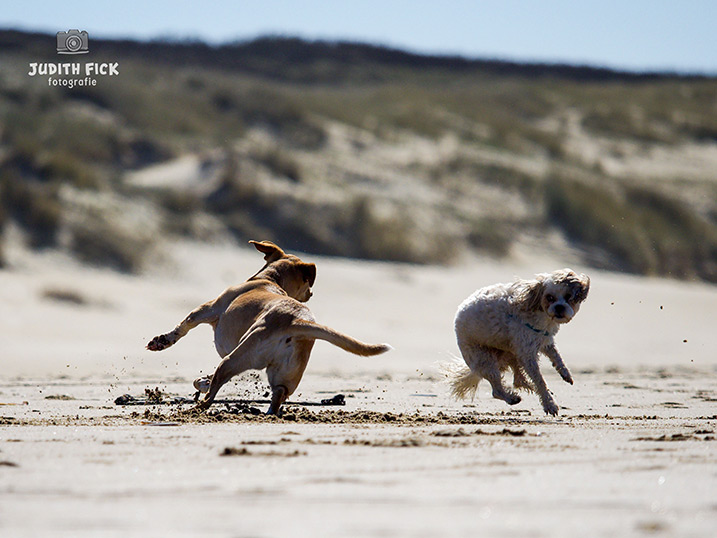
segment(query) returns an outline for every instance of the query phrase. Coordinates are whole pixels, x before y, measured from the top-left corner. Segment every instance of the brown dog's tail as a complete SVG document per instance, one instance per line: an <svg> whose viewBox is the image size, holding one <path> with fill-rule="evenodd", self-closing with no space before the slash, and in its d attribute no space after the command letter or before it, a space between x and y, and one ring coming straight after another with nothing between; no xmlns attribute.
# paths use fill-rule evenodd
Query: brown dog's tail
<svg viewBox="0 0 717 538"><path fill-rule="evenodd" d="M387 344L366 344L328 327L307 321L296 321L288 328L288 334L292 336L324 340L353 354L364 356L372 356L380 354L393 348Z"/></svg>

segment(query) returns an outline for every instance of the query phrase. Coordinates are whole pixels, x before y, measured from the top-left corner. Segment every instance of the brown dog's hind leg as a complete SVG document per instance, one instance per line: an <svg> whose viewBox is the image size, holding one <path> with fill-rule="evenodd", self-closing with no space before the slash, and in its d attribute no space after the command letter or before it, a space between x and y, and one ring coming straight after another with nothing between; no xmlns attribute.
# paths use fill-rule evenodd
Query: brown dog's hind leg
<svg viewBox="0 0 717 538"><path fill-rule="evenodd" d="M199 408L204 409L208 408L212 403L221 387L233 377L253 367L251 361L251 359L255 352L257 344L261 341L264 331L261 325L258 325L248 331L234 350L223 358L212 377L209 390L202 400L197 404Z"/></svg>
<svg viewBox="0 0 717 538"><path fill-rule="evenodd" d="M292 354L289 360L279 361L275 362L267 368L267 376L272 392L272 399L267 414L280 416L281 406L296 389L300 382L309 359L314 343L314 339L300 339L294 338L292 344L293 349Z"/></svg>
<svg viewBox="0 0 717 538"><path fill-rule="evenodd" d="M211 382L207 394L198 402L197 407L201 409L207 409L212 403L221 387L233 377L249 369L249 367L246 363L233 359L230 354L222 360L211 378Z"/></svg>
<svg viewBox="0 0 717 538"><path fill-rule="evenodd" d="M272 388L272 398L270 406L267 412L267 415L280 415L280 407L288 397L288 389L283 385L278 385L273 387Z"/></svg>

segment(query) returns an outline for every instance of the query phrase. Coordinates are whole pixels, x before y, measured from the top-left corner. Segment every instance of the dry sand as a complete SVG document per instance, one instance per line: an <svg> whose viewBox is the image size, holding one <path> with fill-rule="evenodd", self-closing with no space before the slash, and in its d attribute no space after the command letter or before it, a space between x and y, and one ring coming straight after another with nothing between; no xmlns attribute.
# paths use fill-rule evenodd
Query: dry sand
<svg viewBox="0 0 717 538"><path fill-rule="evenodd" d="M209 414L191 413L189 405L116 406L113 399L126 393L138 396L158 386L165 401L192 395L190 380L217 365L209 327L199 327L173 348L154 354L142 349L148 338L172 328L191 308L255 272L262 260L251 250L178 243L171 251L172 263L139 278L83 268L58 255L30 255L14 248L8 253L14 268L0 272L0 536L191 536L264 537L283 536L712 536L717 525L717 358L712 338L717 311L717 287L592 272L592 293L574 321L562 329L556 340L576 381L570 387L544 364L546 379L562 409L559 418L545 417L534 394L513 408L491 398L485 385L474 402L451 401L435 367L456 352L451 320L458 304L477 287L564 266L566 262L529 257L530 262L499 263L474 260L453 268L414 267L303 256L319 265L311 306L318 320L368 342L389 342L396 349L376 358L357 358L319 342L293 402L316 404L339 393L345 395L346 406L289 405L282 419L252 414L267 407L266 401L215 405ZM227 401L265 399L264 375L246 374L219 393Z"/></svg>

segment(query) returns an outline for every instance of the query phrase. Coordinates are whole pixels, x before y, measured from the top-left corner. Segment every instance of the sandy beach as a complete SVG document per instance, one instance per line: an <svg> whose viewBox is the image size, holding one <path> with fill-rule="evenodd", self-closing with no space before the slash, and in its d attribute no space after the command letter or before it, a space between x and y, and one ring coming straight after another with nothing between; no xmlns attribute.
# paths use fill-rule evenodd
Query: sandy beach
<svg viewBox="0 0 717 538"><path fill-rule="evenodd" d="M56 3L14 2L0 11L0 538L464 538L714 538L717 532L717 49L707 45L717 4L534 2L353 2L230 2ZM194 380L214 373L220 361L209 324L173 331L193 310L262 271L266 259L296 266L273 273L288 294L307 301L316 322L372 346L364 346L293 318L298 310L271 311L231 358L268 360L277 397L294 387L296 370L276 368L280 352L308 348L307 335L321 335L358 352L388 352L366 358L317 340L300 383L277 416L267 415L271 394L265 371L247 371L223 385L210 409L197 410ZM590 275L589 295L581 302L587 282L549 282L538 294L526 293L522 309L470 310L485 328L458 323L474 336L463 350L484 346L525 350L518 361L498 353L495 359L516 368L504 384L536 388L543 398L525 391L515 406L494 398L486 380L472 399L456 401L443 373L447 362L461 360L454 330L455 311L475 290L566 268ZM224 354L239 346L229 333L267 304L260 292L227 308L233 318L216 321L214 307L197 311L219 327L218 347ZM556 404L552 404L525 355L541 347L548 353L539 366ZM318 268L314 285L312 267L281 258L270 245L249 246L248 240L268 240ZM569 371L559 363L544 314L565 321L554 341ZM262 337L286 321L280 340ZM510 325L509 338L492 328Z"/></svg>
<svg viewBox="0 0 717 538"><path fill-rule="evenodd" d="M485 383L474 401L451 401L436 365L458 353L451 324L457 305L477 287L562 267L569 261L527 256L504 263L474 259L446 268L351 261L301 255L319 266L311 306L317 320L368 342L388 342L394 350L375 358L354 357L323 342L317 344L301 384L280 419L256 413L267 409L265 374L247 373L226 386L209 413L194 413L186 399L192 397L191 379L213 370L218 362L209 326L197 328L173 348L157 354L143 349L150 337L169 330L195 306L254 273L262 262L253 250L186 242L172 245L163 264L139 278L83 267L59 255L9 250L10 268L0 273L0 355L0 535L5 536L213 536L240 537L307 536L711 536L717 526L716 432L717 364L712 335L717 314L717 288L711 285L633 277L575 267L591 274L592 290L579 315L558 334L557 343L576 382L569 387L545 363L542 370L561 410L558 417L545 417L534 394L512 408L492 398ZM115 399L127 393L141 399L148 389L161 400L151 405L115 405ZM320 405L341 393L345 406Z"/></svg>

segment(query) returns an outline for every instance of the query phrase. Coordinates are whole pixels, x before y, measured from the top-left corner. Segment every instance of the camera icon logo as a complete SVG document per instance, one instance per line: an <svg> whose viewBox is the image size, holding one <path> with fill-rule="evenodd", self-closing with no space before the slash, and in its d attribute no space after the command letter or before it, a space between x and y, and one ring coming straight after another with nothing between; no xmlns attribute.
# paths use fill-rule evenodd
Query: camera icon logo
<svg viewBox="0 0 717 538"><path fill-rule="evenodd" d="M59 32L56 34L57 44L57 54L84 54L89 52L88 43L88 33L85 31L80 31L75 29L71 29L65 32Z"/></svg>

